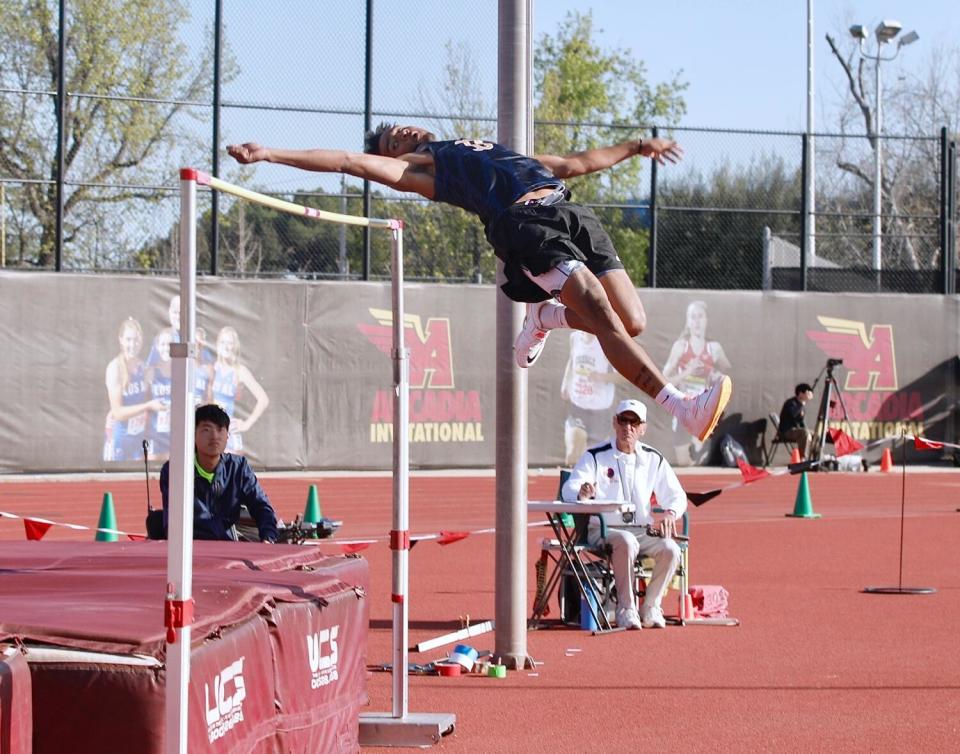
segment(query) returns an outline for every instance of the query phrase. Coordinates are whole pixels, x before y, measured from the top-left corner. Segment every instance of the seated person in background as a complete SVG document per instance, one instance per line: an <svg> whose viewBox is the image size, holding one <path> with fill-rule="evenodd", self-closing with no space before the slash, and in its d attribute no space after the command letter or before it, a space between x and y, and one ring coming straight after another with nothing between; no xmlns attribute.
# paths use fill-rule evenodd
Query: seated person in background
<svg viewBox="0 0 960 754"><path fill-rule="evenodd" d="M795 395L785 401L780 413L779 428L779 435L782 439L797 443L798 449L802 460L806 459L808 449L812 446L813 431L805 427L804 414L804 406L813 396L813 389L808 383L798 383L795 388Z"/></svg>
<svg viewBox="0 0 960 754"><path fill-rule="evenodd" d="M588 542L591 546L609 544L612 548L612 561L619 602L616 618L617 626L634 629L666 626L660 603L680 562L681 550L672 538L676 530L676 522L686 511L687 498L672 468L659 451L638 441L646 432L646 406L638 400L628 399L618 403L613 419L614 438L589 448L578 461L563 488L563 500L618 500L632 503L637 507L632 520L626 523L620 513L602 513L607 527L606 538L601 538L601 528L596 516L591 516L588 531ZM655 559L652 577L639 615L634 592L635 561L640 554ZM665 511L657 523L651 511L651 494L656 493L657 504ZM646 528L654 523L662 536L652 536Z"/></svg>
<svg viewBox="0 0 960 754"><path fill-rule="evenodd" d="M246 458L224 452L227 443L230 420L222 408L214 404L198 406L195 412L194 506L194 540L238 540L235 528L241 514L241 506L245 506L255 521L261 542L275 543L278 535L277 517ZM164 516L164 529L168 527L169 477L169 461L161 468L160 479Z"/></svg>

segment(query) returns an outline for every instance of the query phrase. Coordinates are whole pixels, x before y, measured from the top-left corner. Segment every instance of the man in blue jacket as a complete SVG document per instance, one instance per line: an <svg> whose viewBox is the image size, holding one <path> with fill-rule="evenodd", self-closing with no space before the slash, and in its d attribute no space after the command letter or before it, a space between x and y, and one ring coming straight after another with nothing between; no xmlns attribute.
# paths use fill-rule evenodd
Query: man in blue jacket
<svg viewBox="0 0 960 754"><path fill-rule="evenodd" d="M275 543L278 535L276 514L245 457L224 452L229 432L230 418L218 405L209 404L197 407L195 414L194 538L200 540L238 540L235 527L241 517L241 506L245 506L256 523L261 542ZM167 526L169 491L169 461L162 466L160 477L165 530Z"/></svg>

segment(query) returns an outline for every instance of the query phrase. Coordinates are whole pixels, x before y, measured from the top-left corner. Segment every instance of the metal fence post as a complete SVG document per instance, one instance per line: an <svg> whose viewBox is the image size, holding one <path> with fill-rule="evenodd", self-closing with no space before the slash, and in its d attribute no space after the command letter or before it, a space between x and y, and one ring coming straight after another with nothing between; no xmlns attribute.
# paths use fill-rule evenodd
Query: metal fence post
<svg viewBox="0 0 960 754"><path fill-rule="evenodd" d="M656 200L657 192L657 160L651 160L651 169L650 208L650 227L647 276L647 287L656 289L657 285L656 269L657 265L657 221L658 217ZM655 139L658 135L658 128L654 126L651 133Z"/></svg>
<svg viewBox="0 0 960 754"><path fill-rule="evenodd" d="M946 127L941 127L939 136L940 148L940 159L939 234L940 256L941 292L945 294L949 292L950 285L948 279L951 271L948 263L949 251L949 216L948 211L949 203L948 199L949 191L948 185L949 175L948 161L949 157L949 145Z"/></svg>
<svg viewBox="0 0 960 754"><path fill-rule="evenodd" d="M215 7L213 90L212 151L212 171L214 176L220 177L220 159L219 154L220 132L221 102L221 85L222 81L221 70L223 20L222 15L222 0L216 0ZM211 194L210 270L211 276L216 276L218 272L219 222L219 193L214 190Z"/></svg>
<svg viewBox="0 0 960 754"><path fill-rule="evenodd" d="M807 271L810 247L810 239L807 234L808 219L810 210L808 191L809 135L805 132L801 137L801 207L800 230L801 237L800 250L800 291L807 291Z"/></svg>
<svg viewBox="0 0 960 754"><path fill-rule="evenodd" d="M365 35L365 68L364 91L364 133L372 129L372 66L373 0L366 0ZM370 280L371 252L371 239L369 227L363 227L363 236L362 280ZM371 186L369 180L363 180L363 216L369 218L371 214Z"/></svg>
<svg viewBox="0 0 960 754"><path fill-rule="evenodd" d="M762 241L762 264L763 268L762 275L762 290L766 291L772 289L771 250L771 243L772 233L768 225L763 228Z"/></svg>
<svg viewBox="0 0 960 754"><path fill-rule="evenodd" d="M65 8L66 0L60 0L58 26L57 95L57 152L56 197L55 246L55 271L62 271L63 261L63 228L65 197L65 153L66 131L66 76L65 65L66 49Z"/></svg>
<svg viewBox="0 0 960 754"><path fill-rule="evenodd" d="M956 293L956 283L957 279L956 270L957 259L956 252L957 198L957 168L958 146L956 141L950 141L947 153L947 163L948 167L947 180L947 192L946 257L945 265L947 271L945 293L952 294Z"/></svg>

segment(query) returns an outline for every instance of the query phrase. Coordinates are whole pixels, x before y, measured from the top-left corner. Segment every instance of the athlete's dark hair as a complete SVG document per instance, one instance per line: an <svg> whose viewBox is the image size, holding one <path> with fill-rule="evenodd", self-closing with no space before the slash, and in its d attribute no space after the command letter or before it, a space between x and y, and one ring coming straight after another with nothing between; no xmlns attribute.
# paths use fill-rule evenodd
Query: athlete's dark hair
<svg viewBox="0 0 960 754"><path fill-rule="evenodd" d="M395 126L397 124L383 121L377 128L371 131L367 131L364 136L364 152L376 155L380 155L379 146L380 136L386 131Z"/></svg>
<svg viewBox="0 0 960 754"><path fill-rule="evenodd" d="M199 426L202 421L208 421L221 428L229 429L230 421L230 417L219 405L213 404L207 404L196 407L195 414L195 426Z"/></svg>
<svg viewBox="0 0 960 754"><path fill-rule="evenodd" d="M812 391L814 389L807 383L798 383L795 388L795 395L799 395L802 392Z"/></svg>

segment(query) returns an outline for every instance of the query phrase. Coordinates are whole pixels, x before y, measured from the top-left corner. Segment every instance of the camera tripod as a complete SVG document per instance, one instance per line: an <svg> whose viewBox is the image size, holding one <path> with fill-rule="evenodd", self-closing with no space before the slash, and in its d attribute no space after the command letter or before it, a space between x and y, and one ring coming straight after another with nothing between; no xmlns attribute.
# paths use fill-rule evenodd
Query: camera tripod
<svg viewBox="0 0 960 754"><path fill-rule="evenodd" d="M827 439L829 426L829 412L838 400L841 408L843 421L847 421L847 413L840 391L833 373L834 368L843 364L842 359L827 359L826 364L814 382L813 387L814 391L821 378L825 376L824 383L824 389L817 417L815 435L812 447L807 460L821 462L823 449ZM824 464L819 463L818 468L825 470Z"/></svg>

